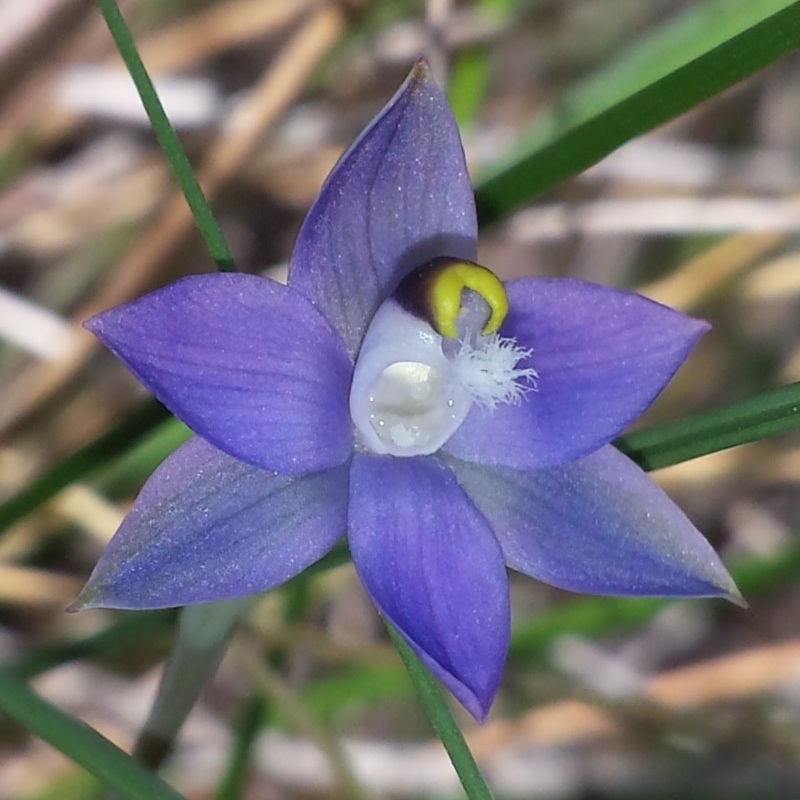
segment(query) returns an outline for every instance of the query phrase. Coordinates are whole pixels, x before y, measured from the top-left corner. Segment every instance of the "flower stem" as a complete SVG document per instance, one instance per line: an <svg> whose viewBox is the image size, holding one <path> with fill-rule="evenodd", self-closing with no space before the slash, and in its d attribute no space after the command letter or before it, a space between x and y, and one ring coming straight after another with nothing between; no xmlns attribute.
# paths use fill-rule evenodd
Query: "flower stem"
<svg viewBox="0 0 800 800"><path fill-rule="evenodd" d="M383 619L388 631L402 659L417 692L420 701L436 734L441 741L449 756L465 792L469 800L492 800L492 795L450 710L442 690L434 678L391 624Z"/></svg>
<svg viewBox="0 0 800 800"><path fill-rule="evenodd" d="M222 659L238 622L254 603L253 596L221 602L199 604L185 607L180 610L177 632L162 675L157 695L144 726L136 739L133 754L138 761L153 771L157 771L172 750L179 731Z"/></svg>
<svg viewBox="0 0 800 800"><path fill-rule="evenodd" d="M179 139L167 116L149 75L142 61L132 36L115 0L94 0L103 16L141 99L157 139L170 165L174 176L184 195L209 252L221 271L236 271L234 260L223 234L211 210Z"/></svg>

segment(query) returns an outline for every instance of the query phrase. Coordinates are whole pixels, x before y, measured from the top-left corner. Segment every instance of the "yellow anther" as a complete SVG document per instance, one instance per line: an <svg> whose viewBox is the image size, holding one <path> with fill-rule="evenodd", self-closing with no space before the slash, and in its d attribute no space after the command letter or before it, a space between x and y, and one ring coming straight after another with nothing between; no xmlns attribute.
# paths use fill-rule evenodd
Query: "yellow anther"
<svg viewBox="0 0 800 800"><path fill-rule="evenodd" d="M445 266L434 276L428 286L428 301L434 327L443 336L449 338L458 338L456 322L461 306L461 297L463 289L469 289L481 296L489 306L491 314L482 331L483 336L498 331L508 312L508 299L501 281L489 270L477 264L457 261Z"/></svg>

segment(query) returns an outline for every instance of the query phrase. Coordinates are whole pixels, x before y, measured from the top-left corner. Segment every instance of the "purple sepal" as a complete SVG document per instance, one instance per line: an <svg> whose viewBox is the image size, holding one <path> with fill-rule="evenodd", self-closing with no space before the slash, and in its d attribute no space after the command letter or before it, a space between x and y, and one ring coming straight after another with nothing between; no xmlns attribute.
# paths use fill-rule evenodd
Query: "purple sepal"
<svg viewBox="0 0 800 800"><path fill-rule="evenodd" d="M589 454L619 435L648 407L685 360L708 324L637 295L585 282L560 279L524 279L507 283L510 310L500 334L515 339L520 347L533 350L530 357L520 362L519 367L531 366L537 371L536 391L529 392L518 405L500 405L493 409L476 406L456 433L443 449L455 456L480 463L524 469L534 469L568 462Z"/></svg>
<svg viewBox="0 0 800 800"><path fill-rule="evenodd" d="M303 477L280 476L248 465L225 454L198 437L180 447L152 474L122 525L102 555L74 609L101 607L132 609L150 609L229 600L270 589L292 578L327 553L345 532L348 489L348 464Z"/></svg>
<svg viewBox="0 0 800 800"><path fill-rule="evenodd" d="M352 429L347 402L353 366L341 340L305 296L273 281L243 274L214 274L190 276L131 303L119 306L91 318L85 325L177 416L193 430L223 451L250 464L291 476L321 470L343 463L352 451Z"/></svg>
<svg viewBox="0 0 800 800"><path fill-rule="evenodd" d="M478 721L485 718L498 687L509 643L509 603L507 578L500 549L486 522L455 481L451 472L433 457L395 458L389 456L355 455L352 467L349 521L349 542L353 560L364 584L379 609L401 633L422 660Z"/></svg>
<svg viewBox="0 0 800 800"><path fill-rule="evenodd" d="M528 472L488 467L447 458L460 483L489 522L503 550L508 566L559 588L591 594L628 596L723 597L738 603L742 601L735 584L710 545L672 500L635 464L610 445L582 459L566 465Z"/></svg>
<svg viewBox="0 0 800 800"><path fill-rule="evenodd" d="M291 260L289 282L317 304L345 341L351 354L356 353L369 321L381 303L407 272L436 256L446 255L474 260L477 250L477 224L473 196L458 130L450 108L423 61L418 63L396 94L350 148L328 178L301 229Z"/></svg>

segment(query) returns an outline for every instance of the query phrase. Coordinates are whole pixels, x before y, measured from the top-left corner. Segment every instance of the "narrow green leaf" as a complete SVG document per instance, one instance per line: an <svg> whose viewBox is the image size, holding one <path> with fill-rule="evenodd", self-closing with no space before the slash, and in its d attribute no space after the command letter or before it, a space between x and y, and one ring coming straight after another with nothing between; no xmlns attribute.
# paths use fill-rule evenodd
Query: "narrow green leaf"
<svg viewBox="0 0 800 800"><path fill-rule="evenodd" d="M469 800L492 800L492 795L479 770L449 707L442 689L436 680L389 622L384 620L388 631L404 663L423 707L436 734L445 748L449 756Z"/></svg>
<svg viewBox="0 0 800 800"><path fill-rule="evenodd" d="M0 667L0 710L8 716L82 766L112 789L132 800L184 800L181 795L156 776L145 770L133 759L93 729L73 718L35 693L22 681L5 668Z"/></svg>
<svg viewBox="0 0 800 800"><path fill-rule="evenodd" d="M739 445L786 433L800 428L800 383L795 383L775 390L763 393L720 409L704 412L625 435L614 442L615 446L647 470L657 469Z"/></svg>
<svg viewBox="0 0 800 800"><path fill-rule="evenodd" d="M180 729L222 660L236 626L243 615L255 602L255 595L223 602L194 604L180 609L177 632L160 681L158 692L143 728L137 738L133 752L138 761L155 771L160 767L171 751Z"/></svg>
<svg viewBox="0 0 800 800"><path fill-rule="evenodd" d="M483 224L495 221L553 186L593 164L629 140L666 122L756 72L800 46L800 1L775 0L744 4L737 1L735 14L725 20L712 14L704 29L715 30L715 24L729 37L720 43L718 35L709 35L699 42L696 31L689 25L683 36L670 36L673 56L667 63L674 68L662 77L652 54L647 54L651 65L644 70L644 55L635 53L623 69L616 67L567 96L557 111L543 119L516 153L481 179L476 190L480 217ZM731 6L729 2L709 4L719 8ZM663 40L657 40L658 50L663 50ZM653 77L649 82L642 83L643 77ZM741 33L732 35L741 26ZM606 84L616 87L609 91Z"/></svg>
<svg viewBox="0 0 800 800"><path fill-rule="evenodd" d="M208 250L221 271L236 271L236 265L223 234L211 210L179 139L168 118L138 51L132 36L115 0L94 0L103 15L109 30L140 96L156 137L172 169L174 176L184 195Z"/></svg>
<svg viewBox="0 0 800 800"><path fill-rule="evenodd" d="M112 498L127 497L137 492L145 481L164 460L193 435L186 425L176 418L171 417L148 431L142 431L141 436L113 459L105 463L102 471L92 476L92 485L102 493Z"/></svg>
<svg viewBox="0 0 800 800"><path fill-rule="evenodd" d="M564 126L579 124L600 113L609 107L711 51L772 15L793 4L796 0L761 0L757 3L747 0L708 0L685 7L656 30L633 38L631 45L612 62L576 86L559 105L557 113L537 122L536 130L543 137L548 126L554 125L556 131Z"/></svg>

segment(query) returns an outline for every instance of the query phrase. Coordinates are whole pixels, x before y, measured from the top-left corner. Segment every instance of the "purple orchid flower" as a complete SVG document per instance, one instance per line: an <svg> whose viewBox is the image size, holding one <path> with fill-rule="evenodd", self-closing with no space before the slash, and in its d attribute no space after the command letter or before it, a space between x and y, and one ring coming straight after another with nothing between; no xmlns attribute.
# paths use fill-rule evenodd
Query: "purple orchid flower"
<svg viewBox="0 0 800 800"><path fill-rule="evenodd" d="M422 61L398 92L339 162L305 221L292 256L288 285L240 273L193 276L88 320L87 326L161 401L198 434L159 466L103 555L75 607L157 608L231 599L277 587L323 557L346 532L355 567L376 605L425 663L477 719L485 718L498 687L509 643L510 617L506 566L565 589L596 594L739 598L734 583L705 539L640 469L608 443L645 410L682 363L708 325L636 295L573 280L525 279L503 283L475 262L477 229L474 201L455 120Z"/></svg>

